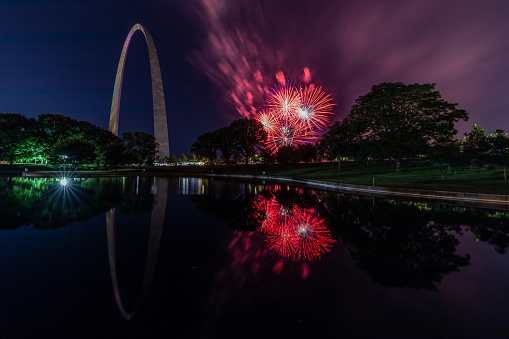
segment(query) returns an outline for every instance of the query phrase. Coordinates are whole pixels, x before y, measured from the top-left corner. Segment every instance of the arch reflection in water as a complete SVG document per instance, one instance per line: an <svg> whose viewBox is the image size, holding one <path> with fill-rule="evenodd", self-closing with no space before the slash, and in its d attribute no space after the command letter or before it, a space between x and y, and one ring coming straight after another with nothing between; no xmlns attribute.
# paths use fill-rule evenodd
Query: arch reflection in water
<svg viewBox="0 0 509 339"><path fill-rule="evenodd" d="M146 301L155 271L164 222L168 191L168 178L154 178L154 182L151 190L155 197L155 204L152 210L151 215L150 227L148 245L141 291L138 302L132 311L127 311L124 306L120 296L117 275L116 259L115 222L115 208L110 209L106 214L107 230L108 250L111 278L116 302L122 316L128 321L134 317Z"/></svg>

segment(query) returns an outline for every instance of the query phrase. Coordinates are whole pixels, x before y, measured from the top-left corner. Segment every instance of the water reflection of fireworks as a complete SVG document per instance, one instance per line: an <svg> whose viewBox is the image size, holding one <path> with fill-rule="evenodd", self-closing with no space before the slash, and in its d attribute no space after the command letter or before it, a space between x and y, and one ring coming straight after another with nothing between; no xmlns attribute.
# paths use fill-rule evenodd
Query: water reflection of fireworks
<svg viewBox="0 0 509 339"><path fill-rule="evenodd" d="M294 260L307 260L320 259L322 254L326 251L329 251L331 246L335 242L325 224L324 219L320 217L314 208L310 209L303 208L293 205L290 207L280 205L274 197L266 198L260 197L255 203L255 210L261 211L262 218L259 230L265 234L269 249L286 258Z"/></svg>

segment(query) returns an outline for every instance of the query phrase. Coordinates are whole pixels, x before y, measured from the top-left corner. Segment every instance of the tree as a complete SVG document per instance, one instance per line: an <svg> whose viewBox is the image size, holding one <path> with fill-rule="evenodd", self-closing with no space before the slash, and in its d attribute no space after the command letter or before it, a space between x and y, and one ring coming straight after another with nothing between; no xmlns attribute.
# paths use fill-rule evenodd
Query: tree
<svg viewBox="0 0 509 339"><path fill-rule="evenodd" d="M455 173L454 166L461 162L463 159L459 146L459 141L455 139L451 140L440 140L433 142L432 146L429 151L427 155L427 159L432 163L433 167L438 169L443 180L447 176Z"/></svg>
<svg viewBox="0 0 509 339"><path fill-rule="evenodd" d="M226 126L215 131L215 136L217 148L221 153L221 156L223 160L227 165L231 164L231 160L232 156L236 153L238 148L236 143L237 139L235 134L235 130L229 126Z"/></svg>
<svg viewBox="0 0 509 339"><path fill-rule="evenodd" d="M293 145L289 145L287 146L283 146L277 151L276 156L276 160L281 164L287 164L291 163L293 164L298 163L299 159L297 154L296 151L296 147L292 146Z"/></svg>
<svg viewBox="0 0 509 339"><path fill-rule="evenodd" d="M76 135L78 122L74 119L62 115L54 114L42 114L38 116L37 129L38 127L40 135L43 140L47 141L45 152L48 156L51 154L52 148L58 141L68 137L79 137L79 135Z"/></svg>
<svg viewBox="0 0 509 339"><path fill-rule="evenodd" d="M476 164L484 162L486 159L486 153L488 152L489 146L485 132L485 130L479 124L474 124L471 131L464 134L465 136L461 141L461 149L465 156L469 158L471 168L473 168Z"/></svg>
<svg viewBox="0 0 509 339"><path fill-rule="evenodd" d="M335 122L329 129L325 135L324 135L319 144L319 151L327 158L331 160L338 158L338 170L341 170L341 158L355 155L359 148L359 146L356 141L356 136L349 125L348 125L344 119L342 122Z"/></svg>
<svg viewBox="0 0 509 339"><path fill-rule="evenodd" d="M90 163L96 158L95 151L95 147L89 142L80 138L72 137L68 137L59 141L52 147L52 151L54 156L58 163L63 164L69 164L71 168L76 168L81 165Z"/></svg>
<svg viewBox="0 0 509 339"><path fill-rule="evenodd" d="M248 158L254 155L257 148L260 149L263 142L267 138L267 134L262 126L259 122L254 119L241 118L235 120L230 124L230 128L233 130L233 134L235 135L237 151L244 156L246 165L248 163Z"/></svg>
<svg viewBox="0 0 509 339"><path fill-rule="evenodd" d="M508 180L507 179L506 167L509 161L509 141L508 134L501 130L502 129L498 129L487 137L487 142L489 146L489 149L487 153L491 162L499 165L503 166L503 170L504 180Z"/></svg>
<svg viewBox="0 0 509 339"><path fill-rule="evenodd" d="M197 137L199 138L192 144L191 148L191 152L199 156L205 157L209 159L209 162L214 162L217 157L217 147L216 136L215 132L207 132Z"/></svg>
<svg viewBox="0 0 509 339"><path fill-rule="evenodd" d="M182 153L179 159L181 163L182 162L187 162L188 160L187 156L183 153Z"/></svg>
<svg viewBox="0 0 509 339"><path fill-rule="evenodd" d="M194 162L198 162L198 157L193 153L191 153L189 157L189 161Z"/></svg>
<svg viewBox="0 0 509 339"><path fill-rule="evenodd" d="M151 166L155 157L158 144L155 139L155 137L145 132L137 131L127 132L123 133L122 137L125 147L125 154L128 162L136 163L140 165L145 163Z"/></svg>
<svg viewBox="0 0 509 339"><path fill-rule="evenodd" d="M98 163L117 168L119 164L125 164L125 146L121 139L117 137L110 132L109 132L112 136L116 138L116 140L111 141L101 147L101 152L97 158ZM97 155L97 149L96 152Z"/></svg>
<svg viewBox="0 0 509 339"><path fill-rule="evenodd" d="M303 145L298 145L296 150L297 156L300 160L306 163L311 162L311 161L316 159L317 155L317 149L315 145L313 144L301 144Z"/></svg>
<svg viewBox="0 0 509 339"><path fill-rule="evenodd" d="M457 104L448 102L442 99L441 94L435 90L435 84L415 84L407 85L399 83L383 83L373 86L370 93L358 98L346 119L356 133L358 140L364 139L368 141L368 145L377 145L384 152L382 156L394 159L397 173L401 172L401 161L403 157L414 155L424 150L432 140L452 138L458 132L453 125L460 120L468 120L468 114L465 110L457 109Z"/></svg>
<svg viewBox="0 0 509 339"><path fill-rule="evenodd" d="M232 160L234 164L237 164L242 163L243 159L242 158L242 154L240 152L236 152L233 154L233 158Z"/></svg>
<svg viewBox="0 0 509 339"><path fill-rule="evenodd" d="M24 152L23 144L28 135L27 132L29 125L29 119L19 114L5 113L7 114L0 114L0 156L8 159L10 164L12 165L15 159Z"/></svg>
<svg viewBox="0 0 509 339"><path fill-rule="evenodd" d="M35 163L39 160L41 163L45 160L47 161L49 154L47 150L49 149L49 144L44 138L44 136L40 130L39 125L37 120L33 118L29 118L27 126L24 131L24 137L21 143L20 147L20 151L18 154L18 158L27 161L34 161Z"/></svg>
<svg viewBox="0 0 509 339"><path fill-rule="evenodd" d="M122 140L109 131L96 126L89 122L85 121L80 121L75 123L74 132L74 136L79 137L89 142L94 145L98 163L112 166L116 166L123 162L123 156L124 146ZM121 152L120 154L116 154L116 152Z"/></svg>
<svg viewBox="0 0 509 339"><path fill-rule="evenodd" d="M262 162L264 164L271 164L275 163L276 159L274 154L272 154L271 150L267 148L262 148L260 151L259 158Z"/></svg>

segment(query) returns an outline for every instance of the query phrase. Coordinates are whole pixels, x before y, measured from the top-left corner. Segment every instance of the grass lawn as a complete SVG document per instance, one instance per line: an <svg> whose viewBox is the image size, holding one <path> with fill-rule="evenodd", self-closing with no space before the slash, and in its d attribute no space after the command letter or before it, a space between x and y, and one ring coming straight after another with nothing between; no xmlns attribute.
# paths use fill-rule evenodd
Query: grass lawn
<svg viewBox="0 0 509 339"><path fill-rule="evenodd" d="M403 162L403 173L396 174L394 162L379 163L371 167L360 166L354 163L349 163L342 165L342 170L338 171L337 166L333 168L324 165L292 168L281 168L270 174L297 178L301 178L353 184L372 185L374 180L375 186L396 187L432 190L484 193L503 194L509 194L509 181L504 181L503 174L503 169L489 166L483 168L473 169L466 167L459 167L454 169L454 173L443 179L440 171L422 161Z"/></svg>
<svg viewBox="0 0 509 339"><path fill-rule="evenodd" d="M342 164L342 171L338 170L336 162L333 169L330 163L323 163L288 165L244 165L222 166L184 167L148 167L101 171L88 169L80 173L91 175L149 175L153 174L183 176L203 175L212 173L217 174L238 174L278 176L305 179L321 180L334 182L367 185L372 185L374 180L375 186L396 187L433 190L502 194L509 194L509 181L504 181L502 168L491 166L473 169L466 167L456 167L452 173L443 179L440 171L423 160L419 161L407 161L402 163L403 173L396 174L394 162L380 162L368 167L351 162ZM48 173L61 172L48 166L19 164L13 167L0 163L0 174L9 175L22 172L27 168L31 172Z"/></svg>

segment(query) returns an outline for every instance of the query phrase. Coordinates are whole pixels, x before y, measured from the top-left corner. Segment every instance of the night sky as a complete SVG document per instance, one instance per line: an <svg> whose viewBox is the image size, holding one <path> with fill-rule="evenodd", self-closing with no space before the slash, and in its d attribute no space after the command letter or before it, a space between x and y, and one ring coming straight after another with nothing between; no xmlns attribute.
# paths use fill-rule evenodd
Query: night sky
<svg viewBox="0 0 509 339"><path fill-rule="evenodd" d="M165 92L171 154L189 153L190 146L198 135L225 126L242 114L247 115L262 104L264 93L277 83L276 74L284 74L286 79L317 84L332 96L336 104L332 121L344 119L357 97L368 93L373 85L383 82L436 83L445 100L457 103L470 114L470 121L456 125L461 133L468 131L475 122L490 132L498 128L509 130L509 1L505 0L400 0L246 0L46 1L2 0L0 4L0 113L20 113L32 118L45 113L63 114L107 129L116 70L124 41L131 27L138 22L151 31L158 53ZM138 130L153 133L152 99L148 53L142 32L137 32L131 41L124 73L119 128L120 132Z"/></svg>

